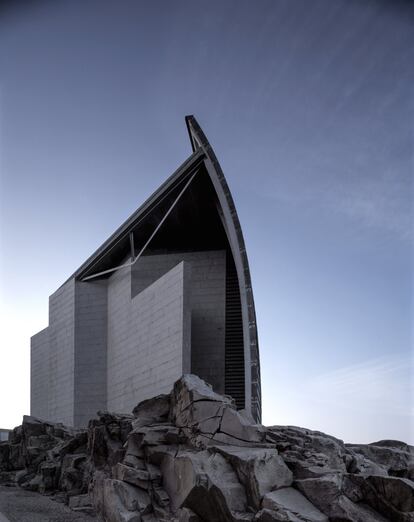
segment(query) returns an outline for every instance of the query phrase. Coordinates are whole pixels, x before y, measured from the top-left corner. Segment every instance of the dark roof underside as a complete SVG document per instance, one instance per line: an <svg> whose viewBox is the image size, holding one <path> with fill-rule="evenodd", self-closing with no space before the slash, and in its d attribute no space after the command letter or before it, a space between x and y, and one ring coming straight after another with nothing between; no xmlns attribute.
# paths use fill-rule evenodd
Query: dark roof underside
<svg viewBox="0 0 414 522"><path fill-rule="evenodd" d="M82 279L96 273L116 266L124 260L126 256L130 254L130 232L134 231L134 236L136 249L147 240L186 183L193 174L203 169L203 162L204 156L201 150L197 150L185 161L175 173L152 194L144 204L140 207L92 254L70 278Z"/></svg>

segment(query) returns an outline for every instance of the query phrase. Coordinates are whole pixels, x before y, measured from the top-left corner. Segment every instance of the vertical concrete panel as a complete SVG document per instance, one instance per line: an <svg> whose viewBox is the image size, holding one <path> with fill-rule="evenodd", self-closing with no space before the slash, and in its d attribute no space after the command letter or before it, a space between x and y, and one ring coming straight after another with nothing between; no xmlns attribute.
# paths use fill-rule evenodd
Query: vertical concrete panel
<svg viewBox="0 0 414 522"><path fill-rule="evenodd" d="M225 289L226 267L226 255L224 251L215 251L193 252L142 256L132 268L132 295L135 295L181 261L191 265L190 301L192 318L191 323L192 338L191 371L210 383L217 392L224 393L225 368Z"/></svg>
<svg viewBox="0 0 414 522"><path fill-rule="evenodd" d="M48 402L49 392L49 329L46 328L31 338L31 385L30 408L30 414L36 417L47 420L49 416Z"/></svg>
<svg viewBox="0 0 414 522"><path fill-rule="evenodd" d="M49 368L48 391L48 420L73 425L74 419L74 320L75 298L75 282L72 278L56 291L49 299Z"/></svg>
<svg viewBox="0 0 414 522"><path fill-rule="evenodd" d="M185 263L180 263L131 299L131 267L117 271L109 280L108 287L108 409L129 412L140 401L161 393L168 393L171 389L173 382L183 374L183 363L188 359L188 355L183 354L183 347L189 347L191 334L190 325L185 323L184 305L186 297L185 284Z"/></svg>
<svg viewBox="0 0 414 522"><path fill-rule="evenodd" d="M106 409L106 401L107 345L107 286L106 281L85 282L76 281L75 286L75 366L74 399L75 403L74 416L74 426L86 426L89 419L95 416L97 411Z"/></svg>

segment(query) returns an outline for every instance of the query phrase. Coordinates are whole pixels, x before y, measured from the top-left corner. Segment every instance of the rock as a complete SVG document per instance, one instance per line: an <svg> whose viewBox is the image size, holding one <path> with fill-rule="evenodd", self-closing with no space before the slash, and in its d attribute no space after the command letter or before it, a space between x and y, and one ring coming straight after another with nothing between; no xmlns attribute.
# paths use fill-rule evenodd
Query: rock
<svg viewBox="0 0 414 522"><path fill-rule="evenodd" d="M142 426L148 426L155 423L159 423L168 422L170 413L170 395L164 395L159 395L153 398L142 401L133 409L133 415L137 418L133 423L133 427L136 428Z"/></svg>
<svg viewBox="0 0 414 522"><path fill-rule="evenodd" d="M194 512L187 508L183 508L179 510L177 514L178 518L178 522L201 522L201 519Z"/></svg>
<svg viewBox="0 0 414 522"><path fill-rule="evenodd" d="M145 469L145 464L144 459L128 453L126 453L125 457L124 455L123 463L128 466L132 467L136 469Z"/></svg>
<svg viewBox="0 0 414 522"><path fill-rule="evenodd" d="M390 475L414 480L414 447L399 441L383 440L371 444L359 445L347 445L347 448L357 454L361 455L370 461L375 463L383 468Z"/></svg>
<svg viewBox="0 0 414 522"><path fill-rule="evenodd" d="M262 426L252 424L243 415L236 411L234 402L231 398L215 393L209 385L196 376L187 374L175 383L172 395L171 406L171 417L176 426L181 429L194 446L204 448L210 444L222 442L228 444L248 445L265 442L266 432Z"/></svg>
<svg viewBox="0 0 414 522"><path fill-rule="evenodd" d="M17 444L9 443L9 450L8 461L9 469L14 470L18 470L26 468L26 460L25 455L26 451L24 447L24 442L16 443Z"/></svg>
<svg viewBox="0 0 414 522"><path fill-rule="evenodd" d="M162 487L156 486L152 489L154 499L158 505L159 506L163 508L165 508L169 506L170 501L169 497L167 493Z"/></svg>
<svg viewBox="0 0 414 522"><path fill-rule="evenodd" d="M366 482L371 485L382 499L393 506L396 510L403 512L414 512L414 483L410 480L402 478L377 476L371 476L367 478Z"/></svg>
<svg viewBox="0 0 414 522"><path fill-rule="evenodd" d="M304 518L299 518L291 512L281 511L276 511L268 509L261 509L256 515L253 522L303 522Z"/></svg>
<svg viewBox="0 0 414 522"><path fill-rule="evenodd" d="M84 495L73 496L70 498L69 503L69 507L72 509L85 507L89 507L91 506L91 502L90 498L88 494L82 494Z"/></svg>
<svg viewBox="0 0 414 522"><path fill-rule="evenodd" d="M46 435L50 424L46 422L31 416L24 415L23 418L22 429L24 437L27 439L32 436L37 436Z"/></svg>
<svg viewBox="0 0 414 522"><path fill-rule="evenodd" d="M59 489L67 493L69 496L78 495L86 492L87 488L84 479L87 467L87 456L83 454L68 454L63 458L59 483Z"/></svg>
<svg viewBox="0 0 414 522"><path fill-rule="evenodd" d="M199 402L213 402L222 403L230 407L235 408L234 400L231 397L222 395L215 393L210 385L194 374L184 374L174 385L171 400L171 412L173 420L177 421L180 414L181 413L193 404Z"/></svg>
<svg viewBox="0 0 414 522"><path fill-rule="evenodd" d="M300 480L296 481L294 485L318 508L331 519L346 522L383 522L384 518L373 510L366 504L362 502L363 496L361 489L351 482L347 476L338 473L334 474L329 474L319 477Z"/></svg>
<svg viewBox="0 0 414 522"><path fill-rule="evenodd" d="M37 491L42 492L42 487L43 483L41 475L33 475L35 474L29 476L33 477L28 480L28 481L21 484L21 487L29 491Z"/></svg>
<svg viewBox="0 0 414 522"><path fill-rule="evenodd" d="M69 498L69 502L68 504L70 508L74 511L81 512L93 515L96 513L92 505L90 497L88 494L82 494L84 495L73 496Z"/></svg>
<svg viewBox="0 0 414 522"><path fill-rule="evenodd" d="M96 511L103 517L106 522L141 522L141 515L151 512L151 504L149 495L142 490L119 480L107 478L101 471L95 477L91 495Z"/></svg>
<svg viewBox="0 0 414 522"><path fill-rule="evenodd" d="M57 489L59 481L59 477L61 469L60 465L54 462L44 462L39 466L39 470L42 481L39 490L42 493L49 491L53 491Z"/></svg>
<svg viewBox="0 0 414 522"><path fill-rule="evenodd" d="M150 485L150 475L147 470L139 469L135 469L129 466L119 463L115 467L115 469L113 473L114 477L118 479L146 490L148 490Z"/></svg>
<svg viewBox="0 0 414 522"><path fill-rule="evenodd" d="M232 399L215 393L212 388L196 376L186 375L176 382L171 395L162 395L139 403L132 414L98 412L97 418L91 420L86 431L25 416L22 426L13 429L8 442L0 443L0 482L47 494L57 501L68 503L72 510L98 514L105 522L317 522L330 520L334 522L414 522L413 459L412 447L397 441L380 441L367 445L345 445L341 440L319 432L291 426L275 426L268 428L255 424L249 416L237 410Z"/></svg>
<svg viewBox="0 0 414 522"><path fill-rule="evenodd" d="M274 426L267 429L267 440L274 442L286 463L293 472L296 478L308 478L322 475L326 473L339 472L347 473L347 464L350 460L349 452L342 441L333 437L319 432L291 426L284 427L280 426Z"/></svg>
<svg viewBox="0 0 414 522"><path fill-rule="evenodd" d="M250 446L259 443L257 444L265 443L266 435L266 431L263 426L252 424L246 419L246 417L235 410L230 408L225 408L223 412L220 424L216 432L213 437L214 442L223 442L227 444L234 444Z"/></svg>
<svg viewBox="0 0 414 522"><path fill-rule="evenodd" d="M103 517L104 508L105 504L104 493L104 482L107 477L106 473L100 470L96 470L90 483L88 492L91 502L95 509L97 513Z"/></svg>
<svg viewBox="0 0 414 522"><path fill-rule="evenodd" d="M352 475L349 479L360 488L363 500L373 509L382 514L385 518L398 522L410 522L414 521L414 484L411 480L397 477L372 476L364 477L356 475Z"/></svg>
<svg viewBox="0 0 414 522"><path fill-rule="evenodd" d="M132 428L133 415L109 413L110 412L98 412L98 419L94 419L89 422L88 429L88 449L91 455L92 461L94 466L99 469L104 468L110 468L120 462L121 462L125 455L125 451L124 446L128 438L129 433Z"/></svg>
<svg viewBox="0 0 414 522"><path fill-rule="evenodd" d="M48 457L51 459L56 459L61 460L66 454L71 453L87 453L88 434L87 430L80 430L75 433L72 437L67 437L65 433L61 430L57 430L58 433L62 433L63 436L62 440L58 441L48 453Z"/></svg>
<svg viewBox="0 0 414 522"><path fill-rule="evenodd" d="M20 444L22 441L23 433L23 429L22 425L15 427L9 434L8 444Z"/></svg>
<svg viewBox="0 0 414 522"><path fill-rule="evenodd" d="M193 375L186 375L174 384L171 403L171 414L174 424L181 429L189 439L194 439L195 444L199 443L200 446L205 446L218 430L223 413L226 408L235 408L234 403L230 398L221 396L213 392L212 388L199 378Z"/></svg>
<svg viewBox="0 0 414 522"><path fill-rule="evenodd" d="M349 454L346 463L347 472L355 474L360 474L366 476L373 475L388 475L388 471L386 467L378 464L362 455L355 452L351 449L348 449Z"/></svg>
<svg viewBox="0 0 414 522"><path fill-rule="evenodd" d="M222 454L235 470L239 480L244 485L246 492L249 505L256 509L260 508L261 501L264 495L270 491L291 485L293 480L293 475L275 449L261 448L250 448L234 446L218 446L213 449Z"/></svg>
<svg viewBox="0 0 414 522"><path fill-rule="evenodd" d="M296 490L290 487L284 488L266 494L263 499L262 505L263 507L280 513L280 516L285 516L287 520L292 520L292 516L297 518L302 521L311 522L329 522L329 518L320 511L300 493Z"/></svg>
<svg viewBox="0 0 414 522"><path fill-rule="evenodd" d="M7 441L3 441L5 442L0 442L0 471L8 471L9 467L9 453L10 443Z"/></svg>
<svg viewBox="0 0 414 522"><path fill-rule="evenodd" d="M144 426L133 429L130 435L130 439L132 438L135 443L135 447L140 448L144 446L156 446L170 443L168 442L168 432L175 428L168 425L156 425L154 426Z"/></svg>
<svg viewBox="0 0 414 522"><path fill-rule="evenodd" d="M30 481L33 477L34 479L35 473L30 471L28 471L25 467L25 469L15 472L15 482L20 486L26 482Z"/></svg>
<svg viewBox="0 0 414 522"><path fill-rule="evenodd" d="M199 516L206 520L219 520L225 522L233 522L238 513L246 512L247 505L245 492L231 466L221 455L203 451L197 452L185 451L179 453L176 457L166 456L161 467L164 486L170 498L172 509L174 513L180 508L187 507Z"/></svg>

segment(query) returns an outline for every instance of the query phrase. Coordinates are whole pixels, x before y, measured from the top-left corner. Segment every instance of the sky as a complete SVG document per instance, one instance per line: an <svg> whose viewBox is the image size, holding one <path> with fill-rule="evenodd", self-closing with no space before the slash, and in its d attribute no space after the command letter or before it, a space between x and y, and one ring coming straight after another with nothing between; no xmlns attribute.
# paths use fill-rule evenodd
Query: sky
<svg viewBox="0 0 414 522"><path fill-rule="evenodd" d="M191 153L183 116L194 113L216 152L232 192L243 230L251 269L260 344L264 425L291 424L327 432L349 442L364 443L382 439L398 439L414 444L413 326L414 74L414 4L408 1L352 0L242 0L186 1L102 0L38 1L2 3L0 20L0 429L18 425L29 411L30 367L30 336L48 325L48 297Z"/></svg>

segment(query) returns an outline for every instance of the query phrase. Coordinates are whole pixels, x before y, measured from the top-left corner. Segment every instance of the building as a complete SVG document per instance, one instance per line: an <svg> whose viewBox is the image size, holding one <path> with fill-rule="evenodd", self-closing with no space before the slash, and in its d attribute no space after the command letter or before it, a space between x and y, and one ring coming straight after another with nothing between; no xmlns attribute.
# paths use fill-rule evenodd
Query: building
<svg viewBox="0 0 414 522"><path fill-rule="evenodd" d="M0 427L0 442L8 441L9 437L9 433L10 434L12 430L8 429L1 429Z"/></svg>
<svg viewBox="0 0 414 522"><path fill-rule="evenodd" d="M78 426L84 425L99 410L129 412L139 401L171 390L173 382L185 373L195 373L210 383L217 392L232 395L239 409L247 409L258 422L261 418L260 372L255 311L248 263L241 229L231 194L214 152L194 117L188 116L186 122L193 152L171 177L89 258L80 267L49 299L49 326L31 338L31 414L47 420Z"/></svg>

